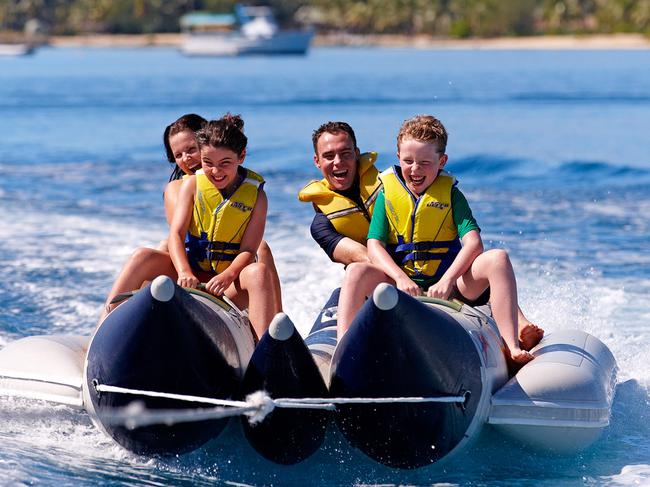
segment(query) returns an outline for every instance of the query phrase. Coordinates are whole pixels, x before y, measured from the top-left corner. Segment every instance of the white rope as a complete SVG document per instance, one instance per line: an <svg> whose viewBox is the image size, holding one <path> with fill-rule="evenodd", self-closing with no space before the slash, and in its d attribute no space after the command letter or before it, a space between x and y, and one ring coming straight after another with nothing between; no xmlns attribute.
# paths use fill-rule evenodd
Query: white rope
<svg viewBox="0 0 650 487"><path fill-rule="evenodd" d="M467 399L466 395L450 396L418 397L338 398L271 398L265 391L258 391L248 395L245 401L238 401L131 389L107 385L97 384L94 388L99 392L108 392L164 398L190 402L196 402L217 405L213 408L191 409L147 410L141 401L135 401L128 406L108 412L102 411L100 415L104 421L113 424L123 424L130 429L158 424L170 425L180 423L219 419L239 415L247 415L251 424L256 424L262 421L276 408L336 410L335 405L356 404L431 403L464 403Z"/></svg>
<svg viewBox="0 0 650 487"><path fill-rule="evenodd" d="M242 401L237 401L214 398L210 398L199 396L186 395L176 394L126 388L101 384L97 384L93 386L97 392L109 392L154 397L179 400L189 402L196 402L221 406L234 407L248 407L249 403Z"/></svg>
<svg viewBox="0 0 650 487"><path fill-rule="evenodd" d="M19 380L24 380L49 383L57 385L69 386L78 389L82 388L82 381L79 377L65 376L57 377L53 375L44 377L42 374L17 371L6 371L0 374L0 379Z"/></svg>
<svg viewBox="0 0 650 487"><path fill-rule="evenodd" d="M304 405L313 405L326 403L335 404L397 403L420 403L429 402L452 403L463 403L466 399L464 395L458 396L437 396L425 397L421 396L407 397L386 397L364 398L360 397L354 398L287 398L277 399L274 401L281 401L286 404L280 407L293 407L288 404L295 403L299 405L295 407L304 407Z"/></svg>

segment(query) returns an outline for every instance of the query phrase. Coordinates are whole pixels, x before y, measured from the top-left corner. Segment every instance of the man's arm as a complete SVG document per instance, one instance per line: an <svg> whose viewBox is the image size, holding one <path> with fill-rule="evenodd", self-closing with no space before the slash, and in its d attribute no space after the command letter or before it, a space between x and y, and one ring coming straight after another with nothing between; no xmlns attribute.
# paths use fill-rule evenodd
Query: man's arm
<svg viewBox="0 0 650 487"><path fill-rule="evenodd" d="M343 237L339 242L334 249L331 259L336 262L346 265L356 262L369 262L368 254L366 246L348 237Z"/></svg>
<svg viewBox="0 0 650 487"><path fill-rule="evenodd" d="M310 228L312 236L332 261L346 265L355 262L367 262L368 259L366 247L362 244L337 232L330 220L323 213L317 212L313 220Z"/></svg>

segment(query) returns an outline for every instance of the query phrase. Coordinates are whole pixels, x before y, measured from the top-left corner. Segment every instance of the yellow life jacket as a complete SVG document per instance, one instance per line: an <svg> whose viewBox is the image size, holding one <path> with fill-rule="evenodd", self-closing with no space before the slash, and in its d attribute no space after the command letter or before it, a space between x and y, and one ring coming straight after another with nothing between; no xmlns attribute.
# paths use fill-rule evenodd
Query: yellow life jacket
<svg viewBox="0 0 650 487"><path fill-rule="evenodd" d="M225 270L240 252L240 243L250 220L252 211L257 200L259 190L263 187L264 179L256 173L248 169L242 168L244 172L244 179L232 195L225 200L221 193L202 172L196 174L196 187L193 212L186 237L185 244L189 262L193 268L219 273Z"/></svg>
<svg viewBox="0 0 650 487"><path fill-rule="evenodd" d="M408 190L404 182L397 173L398 167L391 167L380 175L384 188L386 213L389 224L388 240L386 248L395 261L406 273L409 277L439 279L449 267L460 250L461 246L452 212L451 191L456 182L455 178L442 170L432 184L417 198Z"/></svg>
<svg viewBox="0 0 650 487"><path fill-rule="evenodd" d="M372 151L361 155L358 162L358 177L360 189L360 197L363 203L363 207L351 199L337 192L330 189L326 179L310 181L299 193L299 200L303 202L312 202L314 208L320 210L330 220L337 232L356 241L365 245L369 228L369 224L375 201L381 188L381 182L379 178L379 172L374 165L378 154Z"/></svg>

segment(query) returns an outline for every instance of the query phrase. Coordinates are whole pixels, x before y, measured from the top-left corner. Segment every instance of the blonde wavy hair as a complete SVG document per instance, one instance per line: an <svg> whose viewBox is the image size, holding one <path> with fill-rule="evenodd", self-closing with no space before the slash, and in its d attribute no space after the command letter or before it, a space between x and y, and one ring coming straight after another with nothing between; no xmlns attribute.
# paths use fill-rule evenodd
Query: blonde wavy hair
<svg viewBox="0 0 650 487"><path fill-rule="evenodd" d="M430 115L417 115L404 121L399 131L397 138L397 147L399 152L400 145L403 140L410 139L422 142L437 144L438 152L445 153L448 137L447 131L442 123L436 118Z"/></svg>

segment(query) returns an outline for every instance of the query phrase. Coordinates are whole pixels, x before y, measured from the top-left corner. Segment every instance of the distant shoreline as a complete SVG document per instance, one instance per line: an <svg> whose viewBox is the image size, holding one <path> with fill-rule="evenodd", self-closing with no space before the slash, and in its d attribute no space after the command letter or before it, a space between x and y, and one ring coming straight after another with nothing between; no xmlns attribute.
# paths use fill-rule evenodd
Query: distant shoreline
<svg viewBox="0 0 650 487"><path fill-rule="evenodd" d="M425 36L384 35L320 34L315 36L313 46L381 47L396 48L448 49L523 50L568 50L573 49L602 50L650 49L650 38L641 34L581 35L514 37L505 37L486 39L444 39ZM182 41L182 34L173 34L111 35L54 36L49 39L49 45L57 47L179 47Z"/></svg>

